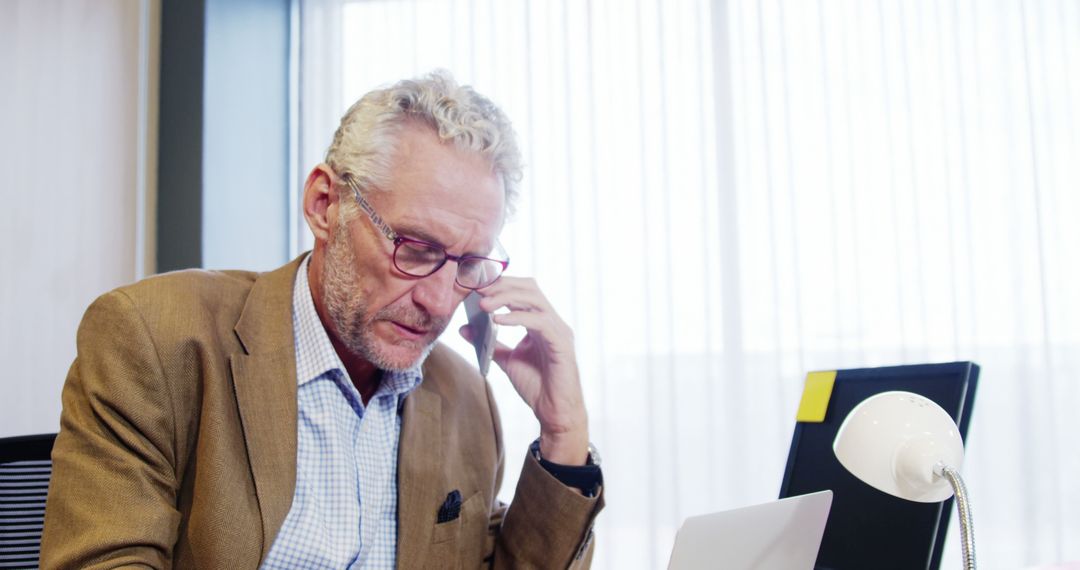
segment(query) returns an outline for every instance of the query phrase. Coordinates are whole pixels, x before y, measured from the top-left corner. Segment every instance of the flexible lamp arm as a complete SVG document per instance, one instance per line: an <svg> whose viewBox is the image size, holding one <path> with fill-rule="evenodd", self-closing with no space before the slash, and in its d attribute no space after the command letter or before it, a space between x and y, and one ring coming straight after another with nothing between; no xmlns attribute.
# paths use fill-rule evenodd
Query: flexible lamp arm
<svg viewBox="0 0 1080 570"><path fill-rule="evenodd" d="M947 479L954 491L957 505L961 531L964 570L976 570L974 532L970 501L965 484L959 472L940 462L935 469L939 475Z"/></svg>

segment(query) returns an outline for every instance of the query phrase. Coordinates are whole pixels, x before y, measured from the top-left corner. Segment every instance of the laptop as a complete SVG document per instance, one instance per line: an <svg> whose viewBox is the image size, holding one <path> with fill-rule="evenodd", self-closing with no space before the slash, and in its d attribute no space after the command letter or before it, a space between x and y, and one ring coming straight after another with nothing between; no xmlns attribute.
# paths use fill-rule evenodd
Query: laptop
<svg viewBox="0 0 1080 570"><path fill-rule="evenodd" d="M672 570L694 570L719 568L737 570L812 570L814 566L832 502L832 492L826 490L763 504L716 513L688 518L677 533L668 568Z"/></svg>

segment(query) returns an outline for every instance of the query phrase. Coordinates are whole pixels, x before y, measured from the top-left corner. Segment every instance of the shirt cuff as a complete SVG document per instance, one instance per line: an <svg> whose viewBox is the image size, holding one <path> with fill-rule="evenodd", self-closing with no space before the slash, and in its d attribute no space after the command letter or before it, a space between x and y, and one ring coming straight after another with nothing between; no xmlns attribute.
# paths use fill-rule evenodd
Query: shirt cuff
<svg viewBox="0 0 1080 570"><path fill-rule="evenodd" d="M564 485L580 489L585 497L594 497L598 494L603 482L602 474L600 466L592 463L591 456L588 464L581 466L562 465L545 460L540 453L540 440L536 439L530 446L529 450L543 468Z"/></svg>

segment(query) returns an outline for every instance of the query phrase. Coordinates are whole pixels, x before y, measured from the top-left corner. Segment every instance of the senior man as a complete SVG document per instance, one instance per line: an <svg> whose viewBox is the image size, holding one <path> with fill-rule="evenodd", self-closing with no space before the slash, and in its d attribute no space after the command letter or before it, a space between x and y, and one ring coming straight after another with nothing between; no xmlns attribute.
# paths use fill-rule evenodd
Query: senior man
<svg viewBox="0 0 1080 570"><path fill-rule="evenodd" d="M43 568L108 568L131 565L159 568L562 568L589 565L593 520L602 505L601 474L590 444L571 331L531 279L500 276L507 263L497 239L518 189L520 157L509 121L491 102L441 72L368 93L344 115L325 160L306 179L302 209L316 242L313 251L269 273L185 271L153 277L103 295L88 308L77 335L78 354L66 381L42 546ZM500 424L489 386L473 366L436 341L469 292L478 291L497 324L524 327L526 335L515 347L497 345L494 358L540 422L540 436L528 453L511 506L496 501L504 464Z"/></svg>

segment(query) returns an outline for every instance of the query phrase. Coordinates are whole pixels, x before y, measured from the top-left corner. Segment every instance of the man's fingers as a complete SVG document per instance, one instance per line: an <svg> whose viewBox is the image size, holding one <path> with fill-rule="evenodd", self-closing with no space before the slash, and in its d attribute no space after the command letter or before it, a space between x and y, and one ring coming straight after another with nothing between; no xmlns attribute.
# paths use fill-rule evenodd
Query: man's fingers
<svg viewBox="0 0 1080 570"><path fill-rule="evenodd" d="M518 311L493 315L494 323L505 326L521 326L527 329L530 333L544 340L552 346L564 346L568 341L572 347L573 340L573 332L567 325L556 316L541 312L534 312Z"/></svg>
<svg viewBox="0 0 1080 570"><path fill-rule="evenodd" d="M492 360L496 362L501 368L505 368L504 364L514 349L495 339L495 348ZM473 333L470 325L466 324L459 328L459 333L468 343L473 343Z"/></svg>
<svg viewBox="0 0 1080 570"><path fill-rule="evenodd" d="M504 344L500 341L496 341L492 359L497 365L505 371L506 369L506 364L514 349Z"/></svg>
<svg viewBox="0 0 1080 570"><path fill-rule="evenodd" d="M481 299L480 304L481 308L488 312L493 312L504 307L512 311L534 311L547 310L548 306L546 300L537 295L532 295L527 291L505 291L486 296Z"/></svg>
<svg viewBox="0 0 1080 570"><path fill-rule="evenodd" d="M511 310L524 310L533 311L538 310L549 311L554 310L549 302L537 286L535 281L529 278L523 278L503 277L494 284L484 289L478 291L482 297L480 303L484 310L491 312L503 307L507 307Z"/></svg>
<svg viewBox="0 0 1080 570"><path fill-rule="evenodd" d="M549 317L545 314L540 312L526 311L512 311L508 313L500 313L492 315L494 322L499 325L506 326L522 326L529 330L536 330L544 333L550 326Z"/></svg>

